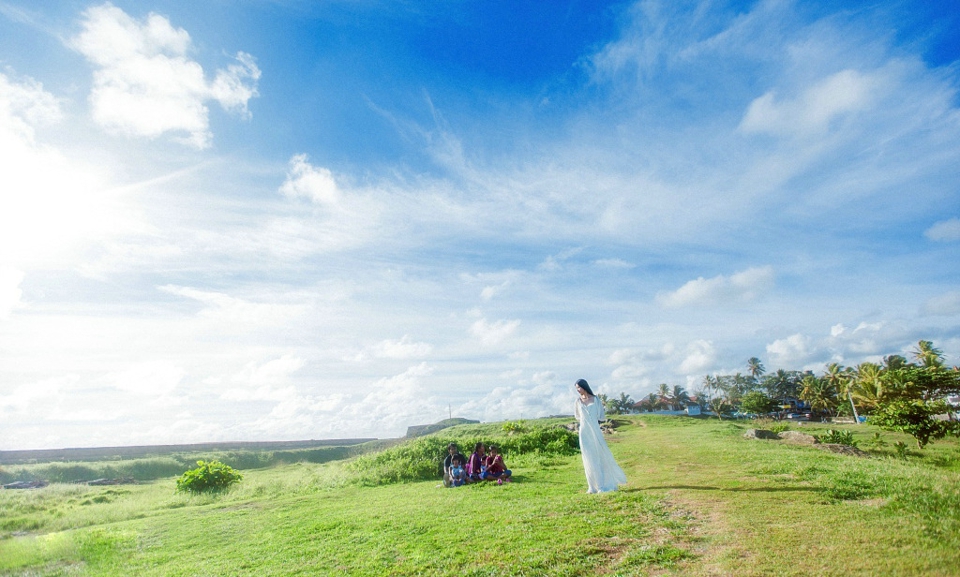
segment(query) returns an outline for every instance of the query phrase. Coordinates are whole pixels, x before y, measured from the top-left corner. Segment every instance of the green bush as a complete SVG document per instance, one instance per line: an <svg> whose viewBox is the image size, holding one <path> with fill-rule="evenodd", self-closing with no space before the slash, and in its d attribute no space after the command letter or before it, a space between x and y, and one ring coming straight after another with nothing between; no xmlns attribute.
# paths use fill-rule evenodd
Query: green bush
<svg viewBox="0 0 960 577"><path fill-rule="evenodd" d="M791 429L788 423L784 423L780 422L782 423L777 423L771 426L770 429L773 432L778 434Z"/></svg>
<svg viewBox="0 0 960 577"><path fill-rule="evenodd" d="M517 434L526 433L527 429L523 422L519 421L514 422L514 421L503 423L502 430L509 434Z"/></svg>
<svg viewBox="0 0 960 577"><path fill-rule="evenodd" d="M196 469L186 471L177 481L177 491L197 493L222 491L242 479L242 475L233 468L218 461L208 461L198 460Z"/></svg>
<svg viewBox="0 0 960 577"><path fill-rule="evenodd" d="M848 446L856 447L858 442L854 440L852 432L847 430L835 430L831 429L818 436L819 441L823 443L847 445Z"/></svg>

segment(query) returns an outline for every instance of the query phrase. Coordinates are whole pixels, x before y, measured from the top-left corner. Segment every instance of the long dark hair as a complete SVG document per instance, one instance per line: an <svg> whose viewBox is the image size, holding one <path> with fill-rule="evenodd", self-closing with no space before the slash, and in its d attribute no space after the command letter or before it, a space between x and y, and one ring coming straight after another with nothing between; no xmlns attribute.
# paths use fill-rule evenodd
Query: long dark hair
<svg viewBox="0 0 960 577"><path fill-rule="evenodd" d="M591 396L595 396L589 385L586 380L580 379L574 384L587 392Z"/></svg>

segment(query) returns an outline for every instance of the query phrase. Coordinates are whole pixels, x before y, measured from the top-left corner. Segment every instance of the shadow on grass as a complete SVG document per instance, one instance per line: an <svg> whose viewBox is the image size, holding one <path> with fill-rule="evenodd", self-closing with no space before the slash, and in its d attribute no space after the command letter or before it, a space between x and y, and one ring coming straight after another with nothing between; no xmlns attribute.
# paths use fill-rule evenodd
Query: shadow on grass
<svg viewBox="0 0 960 577"><path fill-rule="evenodd" d="M735 487L729 488L710 486L684 485L664 485L660 486L655 486L620 489L626 492L635 492L651 490L664 490L677 489L707 491L738 492L817 492L822 489L816 487L798 486L772 487L755 487L739 488Z"/></svg>

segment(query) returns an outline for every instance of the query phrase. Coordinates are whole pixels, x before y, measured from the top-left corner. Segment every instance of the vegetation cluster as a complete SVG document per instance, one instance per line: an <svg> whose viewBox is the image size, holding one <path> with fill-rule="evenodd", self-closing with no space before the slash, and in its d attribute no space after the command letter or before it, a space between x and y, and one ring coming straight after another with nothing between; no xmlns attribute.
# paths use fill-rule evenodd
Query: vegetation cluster
<svg viewBox="0 0 960 577"><path fill-rule="evenodd" d="M462 452L469 453L475 443L496 444L507 461L518 458L543 458L574 455L579 451L579 440L577 434L557 424L539 425L528 427L521 423L507 423L499 429L467 426L454 427L425 437L421 437L378 452L360 456L349 464L349 470L357 475L360 482L366 485L379 485L399 482L438 479L442 474L442 457L446 454L449 443L457 443Z"/></svg>
<svg viewBox="0 0 960 577"><path fill-rule="evenodd" d="M955 417L959 407L948 402L948 397L960 394L960 367L946 367L944 353L930 341L920 340L912 352L912 361L899 354L886 355L880 363L864 362L852 368L831 362L819 376L812 371L778 370L768 374L759 358L753 357L747 361L747 374L706 375L700 388L691 395L680 386L660 385L659 390L636 403L624 392L618 398L602 397L609 413L624 413L665 409L678 410L693 403L719 416L762 416L793 408L791 401L804 401L816 415L824 417L851 416L857 419L863 416L882 429L907 433L915 439L918 448L923 449L929 442L949 436L960 436L960 422Z"/></svg>
<svg viewBox="0 0 960 577"><path fill-rule="evenodd" d="M319 463L341 460L381 446L381 442L370 442L362 445L348 446L337 446L271 451L249 450L198 453L184 453L161 456L146 456L131 458L76 462L49 462L7 466L0 468L0 485L20 481L46 480L57 483L77 483L97 479L132 478L138 481L149 481L177 476L194 466L198 458L218 461L237 469L255 469L300 462Z"/></svg>
<svg viewBox="0 0 960 577"><path fill-rule="evenodd" d="M218 461L208 461L198 460L196 468L184 472L176 483L177 491L195 493L213 492L224 491L234 484L242 480L242 474L231 467Z"/></svg>

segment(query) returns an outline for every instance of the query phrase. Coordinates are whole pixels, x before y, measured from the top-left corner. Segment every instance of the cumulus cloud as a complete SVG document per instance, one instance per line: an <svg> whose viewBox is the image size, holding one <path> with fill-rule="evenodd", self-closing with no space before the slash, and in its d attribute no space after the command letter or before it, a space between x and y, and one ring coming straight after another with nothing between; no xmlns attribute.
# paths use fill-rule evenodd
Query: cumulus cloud
<svg viewBox="0 0 960 577"><path fill-rule="evenodd" d="M3 160L3 168L0 172L0 264L36 264L37 259L45 259L79 249L87 239L107 236L131 226L134 219L122 218L99 169L77 162L38 140L36 129L60 122L62 116L59 100L31 78L16 79L0 72L0 156Z"/></svg>
<svg viewBox="0 0 960 577"><path fill-rule="evenodd" d="M521 321L517 319L511 320L499 320L491 322L485 318L481 318L474 322L470 328L470 333L479 339L483 345L491 346L499 344L512 335L520 325Z"/></svg>
<svg viewBox="0 0 960 577"><path fill-rule="evenodd" d="M189 35L183 28L174 28L166 17L151 12L143 21L136 20L119 8L107 3L86 9L82 25L82 31L72 42L73 47L82 54L96 67L90 99L94 121L102 126L130 135L154 138L167 133L186 134L182 141L196 148L209 148L212 139L206 102L217 101L224 109L248 115L247 102L256 95L260 71L251 56L241 52L236 55L236 63L216 72L214 80L208 81L201 65L187 56L192 43Z"/></svg>
<svg viewBox="0 0 960 577"><path fill-rule="evenodd" d="M33 145L36 126L55 123L63 117L58 99L44 89L41 83L29 78L17 82L10 79L7 75L0 73L0 135L6 135L0 142L0 146L6 138L15 138Z"/></svg>
<svg viewBox="0 0 960 577"><path fill-rule="evenodd" d="M700 277L685 284L675 291L659 293L656 298L658 303L667 308L678 308L688 306L709 305L751 300L770 289L774 284L775 275L771 266L749 268L728 277L721 275L707 279Z"/></svg>
<svg viewBox="0 0 960 577"><path fill-rule="evenodd" d="M938 242L952 242L960 240L960 218L952 218L947 220L937 222L924 232L924 236L930 240Z"/></svg>
<svg viewBox="0 0 960 577"><path fill-rule="evenodd" d="M844 70L828 77L808 88L794 98L778 101L774 92L769 92L754 100L749 106L739 127L744 133L764 133L778 135L805 135L822 133L829 129L831 123L847 115L867 108L871 103L871 95L877 91L878 78L853 70Z"/></svg>
<svg viewBox="0 0 960 577"><path fill-rule="evenodd" d="M766 350L770 357L772 364L780 366L796 366L801 364L807 360L811 353L811 339L804 335L798 333L783 339L779 339L770 344L766 345Z"/></svg>
<svg viewBox="0 0 960 577"><path fill-rule="evenodd" d="M447 406L427 386L425 381L434 373L434 369L424 361L417 365L411 366L399 374L379 379L367 388L367 393L360 399L352 400L337 416L338 423L331 423L332 426L340 426L345 422L356 430L365 430L388 431L395 434L402 434L408 425L435 422L447 414Z"/></svg>
<svg viewBox="0 0 960 577"><path fill-rule="evenodd" d="M631 349L616 349L608 358L608 364L615 366L611 373L611 378L617 381L640 381L640 384L648 384L646 377L654 368L671 359L675 360L677 352L674 343L667 343L660 347L643 350Z"/></svg>
<svg viewBox="0 0 960 577"><path fill-rule="evenodd" d="M716 349L711 341L703 340L696 340L688 345L686 349L685 356L679 366L679 373L684 374L701 374L707 371L716 361Z"/></svg>
<svg viewBox="0 0 960 577"><path fill-rule="evenodd" d="M323 205L337 205L340 194L336 182L330 170L325 168L312 166L309 162L306 154L300 154L292 157L289 163L289 169L286 179L279 189L282 194L291 198L303 197L315 203Z"/></svg>
<svg viewBox="0 0 960 577"><path fill-rule="evenodd" d="M925 315L940 316L951 316L960 314L960 291L949 291L949 292L930 298L923 304L922 311ZM2 308L0 308L0 313L2 313Z"/></svg>
<svg viewBox="0 0 960 577"><path fill-rule="evenodd" d="M460 407L460 413L485 421L494 421L523 418L535 418L561 414L572 414L575 397L571 383L560 383L555 373L548 371L533 374L529 379L519 379L515 386L497 386L483 397L469 401Z"/></svg>

